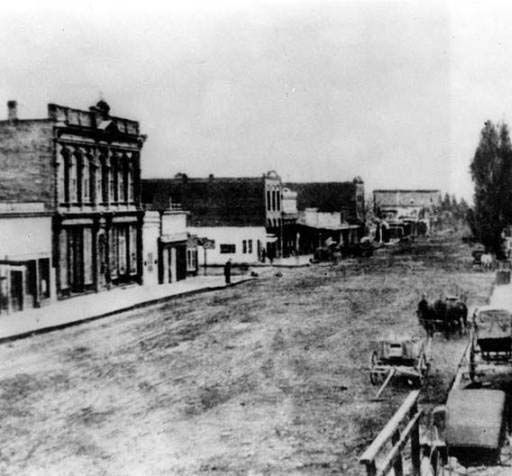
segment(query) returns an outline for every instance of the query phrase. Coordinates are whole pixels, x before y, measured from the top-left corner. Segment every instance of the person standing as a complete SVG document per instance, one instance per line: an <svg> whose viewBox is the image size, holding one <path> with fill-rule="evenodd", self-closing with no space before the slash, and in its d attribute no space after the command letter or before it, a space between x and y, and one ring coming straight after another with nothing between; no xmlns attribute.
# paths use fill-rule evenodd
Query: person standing
<svg viewBox="0 0 512 476"><path fill-rule="evenodd" d="M224 270L225 282L226 284L230 284L231 282L231 268L232 264L231 263L231 259L228 259L224 266Z"/></svg>

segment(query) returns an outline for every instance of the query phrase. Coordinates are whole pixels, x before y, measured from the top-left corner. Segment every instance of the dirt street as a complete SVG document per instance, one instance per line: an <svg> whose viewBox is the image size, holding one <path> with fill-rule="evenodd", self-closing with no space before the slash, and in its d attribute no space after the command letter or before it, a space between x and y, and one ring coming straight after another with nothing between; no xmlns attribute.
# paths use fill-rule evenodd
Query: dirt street
<svg viewBox="0 0 512 476"><path fill-rule="evenodd" d="M406 395L409 389L395 385L386 390L384 403L370 401L376 389L370 385L367 370L372 341L390 333L421 334L414 312L422 292L435 296L464 289L472 303L485 301L490 291L493 274L471 271L468 248L451 239L415 243L412 247L377 253L372 259L284 270L279 278L273 274L228 290L174 300L165 304L0 346L0 475L77 475L308 474L362 474L357 458ZM422 399L427 402L442 401L464 342L435 336L433 370Z"/></svg>

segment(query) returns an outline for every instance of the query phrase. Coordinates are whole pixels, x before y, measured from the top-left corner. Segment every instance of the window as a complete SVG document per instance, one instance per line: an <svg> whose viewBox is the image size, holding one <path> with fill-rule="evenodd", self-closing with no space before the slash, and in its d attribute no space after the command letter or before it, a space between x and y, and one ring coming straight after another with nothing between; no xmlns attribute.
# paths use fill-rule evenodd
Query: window
<svg viewBox="0 0 512 476"><path fill-rule="evenodd" d="M118 252L119 274L125 275L127 271L127 251L126 228L123 227L118 230L118 238L119 242L118 247L119 245Z"/></svg>
<svg viewBox="0 0 512 476"><path fill-rule="evenodd" d="M272 192L272 210L275 211L276 209L276 193L274 189Z"/></svg>
<svg viewBox="0 0 512 476"><path fill-rule="evenodd" d="M106 157L103 156L100 161L101 167L101 195L103 203L108 204L109 200L109 183L110 179L109 176L109 169Z"/></svg>
<svg viewBox="0 0 512 476"><path fill-rule="evenodd" d="M276 191L276 203L277 201L276 207L279 212L280 208L280 191Z"/></svg>
<svg viewBox="0 0 512 476"><path fill-rule="evenodd" d="M82 180L82 195L84 203L90 203L90 172L89 161L87 156L83 156Z"/></svg>
<svg viewBox="0 0 512 476"><path fill-rule="evenodd" d="M120 203L125 202L124 175L124 163L122 155L117 155L117 201Z"/></svg>
<svg viewBox="0 0 512 476"><path fill-rule="evenodd" d="M130 163L128 166L128 175L127 179L128 189L128 202L133 202L134 198L134 190L133 169L133 164Z"/></svg>
<svg viewBox="0 0 512 476"><path fill-rule="evenodd" d="M232 254L236 252L236 248L235 244L220 244L220 253L223 254Z"/></svg>
<svg viewBox="0 0 512 476"><path fill-rule="evenodd" d="M116 160L114 156L112 156L110 162L111 165L110 170L110 186L109 201L110 203L117 202L117 165Z"/></svg>
<svg viewBox="0 0 512 476"><path fill-rule="evenodd" d="M271 192L267 190L267 210L270 211L271 209Z"/></svg>
<svg viewBox="0 0 512 476"><path fill-rule="evenodd" d="M92 229L87 227L84 230L83 254L84 264L84 284L91 284L93 281L93 264L92 241Z"/></svg>
<svg viewBox="0 0 512 476"><path fill-rule="evenodd" d="M60 284L60 289L67 289L69 285L68 284L68 246L67 231L63 229L60 231L59 240L59 250L60 258L59 256Z"/></svg>
<svg viewBox="0 0 512 476"><path fill-rule="evenodd" d="M252 240L248 240L248 253L251 254L253 253L253 242Z"/></svg>
<svg viewBox="0 0 512 476"><path fill-rule="evenodd" d="M196 271L197 267L197 249L187 249L187 271Z"/></svg>
<svg viewBox="0 0 512 476"><path fill-rule="evenodd" d="M77 202L78 195L77 192L77 170L76 157L72 154L69 159L68 175L69 179L69 185L68 183L69 191L69 203L73 203Z"/></svg>
<svg viewBox="0 0 512 476"><path fill-rule="evenodd" d="M247 240L243 240L242 243L242 253L245 254L247 253Z"/></svg>
<svg viewBox="0 0 512 476"><path fill-rule="evenodd" d="M118 258L118 229L113 227L110 231L110 248L109 252L110 256L110 269L112 278L117 278Z"/></svg>
<svg viewBox="0 0 512 476"><path fill-rule="evenodd" d="M134 225L130 225L129 229L130 237L129 249L130 257L130 274L135 275L137 272L137 229Z"/></svg>

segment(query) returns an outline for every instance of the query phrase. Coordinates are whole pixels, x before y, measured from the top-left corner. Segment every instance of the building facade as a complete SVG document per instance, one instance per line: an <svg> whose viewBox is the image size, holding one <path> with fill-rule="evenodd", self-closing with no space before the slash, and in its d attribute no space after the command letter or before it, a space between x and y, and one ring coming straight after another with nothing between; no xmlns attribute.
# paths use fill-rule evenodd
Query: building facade
<svg viewBox="0 0 512 476"><path fill-rule="evenodd" d="M290 225L286 238L290 244L295 242L295 252L299 254L306 254L313 253L316 248L323 246L326 240L333 241L343 246L347 246L357 243L365 232L364 182L361 178L357 177L351 181L341 182L320 182L286 183L286 189L296 192L297 211L298 217L294 226Z"/></svg>
<svg viewBox="0 0 512 476"><path fill-rule="evenodd" d="M408 190L404 189L381 189L373 191L374 209L375 215L379 221L377 225L376 240L386 242L392 239L399 239L409 236L422 235L429 232L441 202L441 194L439 190L425 189Z"/></svg>
<svg viewBox="0 0 512 476"><path fill-rule="evenodd" d="M39 307L48 303L55 299L55 275L52 260L52 222L51 213L45 210L43 203L11 203L1 202L0 207L0 315L30 308Z"/></svg>
<svg viewBox="0 0 512 476"><path fill-rule="evenodd" d="M178 206L189 212L189 232L202 239L209 239L210 247L197 253L199 264L204 266L204 259L209 264L222 264L231 258L234 263L254 263L268 257L276 257L282 253L283 220L282 201L282 182L278 174L272 171L260 177L220 178L212 176L205 178L191 178L181 173L171 179L142 179L143 201L149 207L161 210Z"/></svg>
<svg viewBox="0 0 512 476"><path fill-rule="evenodd" d="M9 101L8 106L8 120L0 122L0 164L7 172L7 180L2 180L0 187L0 200L35 200L43 202L46 210L52 213L53 249L57 293L60 298L88 291L97 291L128 283L142 283L142 237L143 215L140 198L140 154L145 138L139 131L139 122L111 116L108 104L102 100L87 111L52 104L48 104L48 118L32 120L18 120L15 101Z"/></svg>

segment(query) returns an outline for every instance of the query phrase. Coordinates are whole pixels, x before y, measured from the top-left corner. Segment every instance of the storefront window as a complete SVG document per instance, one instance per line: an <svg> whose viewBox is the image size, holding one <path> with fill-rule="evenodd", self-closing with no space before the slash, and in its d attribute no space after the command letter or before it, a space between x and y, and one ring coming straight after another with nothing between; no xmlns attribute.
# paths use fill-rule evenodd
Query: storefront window
<svg viewBox="0 0 512 476"><path fill-rule="evenodd" d="M119 256L118 261L119 259L119 275L125 275L127 271L127 262L126 258L127 252L126 228L121 228L118 232L119 247L118 252Z"/></svg>
<svg viewBox="0 0 512 476"><path fill-rule="evenodd" d="M129 229L130 235L130 244L129 248L130 256L130 274L137 274L137 231L136 227L132 225Z"/></svg>
<svg viewBox="0 0 512 476"><path fill-rule="evenodd" d="M84 274L84 284L92 284L93 280L93 266L92 243L92 228L84 228L83 243Z"/></svg>
<svg viewBox="0 0 512 476"><path fill-rule="evenodd" d="M59 249L60 257L59 261L60 271L60 285L61 289L67 289L69 285L68 282L68 247L67 230L61 230L59 237Z"/></svg>

